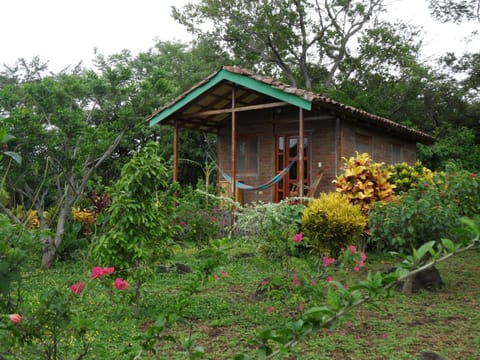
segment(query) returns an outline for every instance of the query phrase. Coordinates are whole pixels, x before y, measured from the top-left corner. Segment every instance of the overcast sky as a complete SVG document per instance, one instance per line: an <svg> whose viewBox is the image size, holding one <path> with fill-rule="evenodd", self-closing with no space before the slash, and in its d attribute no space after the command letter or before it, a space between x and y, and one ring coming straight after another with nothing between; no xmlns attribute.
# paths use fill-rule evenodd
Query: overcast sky
<svg viewBox="0 0 480 360"><path fill-rule="evenodd" d="M0 0L0 64L12 65L19 57L29 59L38 55L42 61L49 61L51 70L57 71L68 65L74 65L83 59L85 66L89 66L96 47L100 53L107 55L119 52L123 49L128 49L135 53L147 50L153 46L155 39L187 42L191 38L181 25L177 24L171 17L171 6L186 4L188 0L55 0ZM475 29L480 30L479 23L458 26L450 24L442 25L431 19L424 0L387 0L390 18L400 18L413 24L424 26L425 48L426 55L435 56L451 50L462 51L468 47L480 52L480 36L466 45L463 38Z"/></svg>

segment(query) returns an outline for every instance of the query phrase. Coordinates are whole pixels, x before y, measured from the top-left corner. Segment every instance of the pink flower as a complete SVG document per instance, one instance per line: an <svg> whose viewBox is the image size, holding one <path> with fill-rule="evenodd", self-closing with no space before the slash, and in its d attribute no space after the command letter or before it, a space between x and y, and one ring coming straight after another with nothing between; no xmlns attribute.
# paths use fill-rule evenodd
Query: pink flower
<svg viewBox="0 0 480 360"><path fill-rule="evenodd" d="M103 275L109 275L113 273L114 273L115 269L114 271L114 267L109 267L107 268L108 267L102 269L103 271Z"/></svg>
<svg viewBox="0 0 480 360"><path fill-rule="evenodd" d="M22 319L21 315L20 315L16 313L12 314L10 314L9 317L10 321L14 324L16 325L20 323L22 320Z"/></svg>
<svg viewBox="0 0 480 360"><path fill-rule="evenodd" d="M270 306L266 309L267 314L268 313L270 313L274 311L275 310L274 307Z"/></svg>
<svg viewBox="0 0 480 360"><path fill-rule="evenodd" d="M363 261L361 261L361 260L357 262L359 268L365 267L363 266L365 265Z"/></svg>
<svg viewBox="0 0 480 360"><path fill-rule="evenodd" d="M325 268L326 268L332 264L335 263L336 260L333 258L326 257L322 257L323 263Z"/></svg>
<svg viewBox="0 0 480 360"><path fill-rule="evenodd" d="M359 272L360 268L358 267L354 267L354 269L352 269L356 272Z"/></svg>
<svg viewBox="0 0 480 360"><path fill-rule="evenodd" d="M327 276L325 279L325 281L330 282L334 280L332 276Z"/></svg>
<svg viewBox="0 0 480 360"><path fill-rule="evenodd" d="M303 239L303 233L298 233L294 235L293 240L294 243L300 243Z"/></svg>
<svg viewBox="0 0 480 360"><path fill-rule="evenodd" d="M220 279L219 275L214 275L214 280L217 281Z"/></svg>
<svg viewBox="0 0 480 360"><path fill-rule="evenodd" d="M297 275L294 275L292 279L292 286L301 286L301 283Z"/></svg>
<svg viewBox="0 0 480 360"><path fill-rule="evenodd" d="M91 272L91 276L92 280L103 277L103 276L112 274L115 270L114 271L114 267L103 267L105 268L99 267L94 267Z"/></svg>
<svg viewBox="0 0 480 360"><path fill-rule="evenodd" d="M316 280L314 279L313 278L310 282L311 285L314 286L316 285Z"/></svg>
<svg viewBox="0 0 480 360"><path fill-rule="evenodd" d="M229 273L224 271L223 270L220 274L224 277L228 277L229 275Z"/></svg>
<svg viewBox="0 0 480 360"><path fill-rule="evenodd" d="M85 284L83 281L78 281L70 286L71 292L77 295L81 295L79 294L83 291Z"/></svg>
<svg viewBox="0 0 480 360"><path fill-rule="evenodd" d="M360 257L361 255L361 261L364 262L367 260L367 256L366 256L365 252L361 252Z"/></svg>
<svg viewBox="0 0 480 360"><path fill-rule="evenodd" d="M300 303L297 308L298 308L298 311L303 312L304 308L304 303Z"/></svg>
<svg viewBox="0 0 480 360"><path fill-rule="evenodd" d="M92 280L94 280L103 276L103 269L100 267L94 267L91 272L91 276Z"/></svg>
<svg viewBox="0 0 480 360"><path fill-rule="evenodd" d="M263 287L264 286L268 285L269 281L267 279L263 279L260 283Z"/></svg>
<svg viewBox="0 0 480 360"><path fill-rule="evenodd" d="M124 279L120 278L116 278L114 282L114 287L118 290L123 290L127 289L129 285L128 284Z"/></svg>
<svg viewBox="0 0 480 360"><path fill-rule="evenodd" d="M179 225L183 227L186 227L187 225L188 224L184 221L180 221Z"/></svg>
<svg viewBox="0 0 480 360"><path fill-rule="evenodd" d="M383 339L384 338L388 337L388 333L386 332L384 333L383 333L382 337L383 335Z"/></svg>
<svg viewBox="0 0 480 360"><path fill-rule="evenodd" d="M356 247L353 245L349 245L348 248L349 249L351 254L355 254L356 252Z"/></svg>

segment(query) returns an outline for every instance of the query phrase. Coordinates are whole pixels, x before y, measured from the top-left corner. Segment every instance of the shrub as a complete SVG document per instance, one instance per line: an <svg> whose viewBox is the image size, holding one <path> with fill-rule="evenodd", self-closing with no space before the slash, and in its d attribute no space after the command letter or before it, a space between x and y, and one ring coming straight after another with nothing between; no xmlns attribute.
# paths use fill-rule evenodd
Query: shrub
<svg viewBox="0 0 480 360"><path fill-rule="evenodd" d="M369 243L374 245L378 251L385 251L410 252L412 248L417 248L428 241L441 239L446 237L453 238L451 230L459 225L459 211L457 206L448 200L444 193L436 186L425 183L413 188L393 202L387 203L376 203L369 215L369 225L371 233Z"/></svg>
<svg viewBox="0 0 480 360"><path fill-rule="evenodd" d="M423 166L421 162L417 161L414 166L409 165L406 163L400 163L393 165L389 166L388 169L390 172L390 181L395 187L394 191L397 194L401 192L405 192L412 188L416 187L420 183L432 183L434 173L430 170Z"/></svg>
<svg viewBox="0 0 480 360"><path fill-rule="evenodd" d="M236 213L236 222L234 230L237 234L243 234L245 237L253 239L258 245L257 250L264 257L272 259L280 259L288 255L292 255L294 247L290 247L294 235L299 232L301 224L301 217L305 206L302 204L290 204L289 201L282 201L279 203L260 203L252 204L239 208Z"/></svg>
<svg viewBox="0 0 480 360"><path fill-rule="evenodd" d="M389 183L390 172L380 163L374 163L367 153L359 154L355 157L345 158L344 173L338 176L335 180L337 191L345 195L352 204L360 206L364 215L367 215L372 203L376 201L388 201L393 199L394 195L393 191L394 186Z"/></svg>
<svg viewBox="0 0 480 360"><path fill-rule="evenodd" d="M362 214L360 206L351 204L346 196L338 193L330 193L326 194L321 194L319 198L311 201L305 209L303 213L302 223L304 232L308 239L310 248L315 255L320 256L328 254L335 257L349 244L356 241L364 229L367 223L366 219Z"/></svg>
<svg viewBox="0 0 480 360"><path fill-rule="evenodd" d="M185 186L181 191L178 200L178 205L176 209L175 222L180 228L178 235L178 240L189 242L199 245L204 245L221 235L222 223L224 215L219 207L219 199L200 191L195 190L190 186ZM197 183L197 189L206 188L202 180Z"/></svg>

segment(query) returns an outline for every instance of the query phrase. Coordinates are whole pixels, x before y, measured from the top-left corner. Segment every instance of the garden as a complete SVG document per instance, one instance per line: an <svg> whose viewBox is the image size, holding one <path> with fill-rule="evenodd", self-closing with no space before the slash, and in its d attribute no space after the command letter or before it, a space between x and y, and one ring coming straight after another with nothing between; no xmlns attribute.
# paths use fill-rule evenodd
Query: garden
<svg viewBox="0 0 480 360"><path fill-rule="evenodd" d="M120 178L105 192L82 197L67 219L63 244L56 249L56 260L49 269L41 268L49 230L39 229L38 212L21 208L11 209L23 223L15 223L5 215L0 216L1 247L0 288L0 357L4 359L239 359L478 359L480 344L478 302L480 291L478 276L480 253L480 179L477 174L451 168L441 172L432 172L420 164L387 166L372 161L366 153L345 160L344 171L336 180L337 192L325 193L314 199L288 199L280 203L261 203L241 205L218 195L201 180L195 188L171 183L168 163L160 156L158 144L150 143L122 168ZM420 275L434 268L439 279L424 281Z"/></svg>

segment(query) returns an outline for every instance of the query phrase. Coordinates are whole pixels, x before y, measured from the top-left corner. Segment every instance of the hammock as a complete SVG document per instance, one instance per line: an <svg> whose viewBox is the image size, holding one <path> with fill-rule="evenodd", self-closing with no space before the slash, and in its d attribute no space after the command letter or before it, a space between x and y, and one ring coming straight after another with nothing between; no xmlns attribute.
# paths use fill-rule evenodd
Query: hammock
<svg viewBox="0 0 480 360"><path fill-rule="evenodd" d="M236 188L238 188L247 191L254 191L261 190L259 191L265 190L272 186L281 181L284 176L288 173L290 169L295 163L298 159L298 156L297 156L282 170L266 183L257 186L253 186L242 183L238 181L235 182ZM219 170L224 178L227 182L231 183L231 177L223 171L218 167Z"/></svg>

